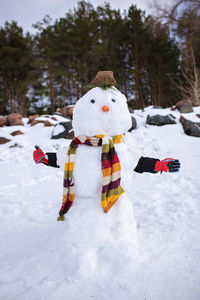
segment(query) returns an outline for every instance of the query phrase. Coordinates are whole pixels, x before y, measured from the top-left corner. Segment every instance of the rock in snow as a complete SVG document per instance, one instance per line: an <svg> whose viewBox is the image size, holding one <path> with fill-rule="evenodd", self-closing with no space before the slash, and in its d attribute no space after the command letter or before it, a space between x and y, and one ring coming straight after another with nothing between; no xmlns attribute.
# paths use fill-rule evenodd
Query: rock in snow
<svg viewBox="0 0 200 300"><path fill-rule="evenodd" d="M181 100L182 101L177 102L176 105L177 109L181 112L179 113L188 113L193 112L193 108L191 102L189 102Z"/></svg>
<svg viewBox="0 0 200 300"><path fill-rule="evenodd" d="M7 121L6 117L2 116L0 116L0 127L5 126L7 125Z"/></svg>
<svg viewBox="0 0 200 300"><path fill-rule="evenodd" d="M153 116L147 115L146 124L160 126L171 124L176 124L175 117L171 114L165 116L161 115L151 115Z"/></svg>
<svg viewBox="0 0 200 300"><path fill-rule="evenodd" d="M137 123L136 119L132 116L131 117L132 121L132 125L130 129L128 131L130 132L135 129L136 129L137 125Z"/></svg>
<svg viewBox="0 0 200 300"><path fill-rule="evenodd" d="M21 125L23 126L24 124L22 120L22 115L18 113L12 113L8 115L7 118L8 125L11 126Z"/></svg>
<svg viewBox="0 0 200 300"><path fill-rule="evenodd" d="M12 136L23 135L24 133L19 130L15 131L11 133Z"/></svg>
<svg viewBox="0 0 200 300"><path fill-rule="evenodd" d="M4 144L10 141L11 140L4 137L0 137L0 144Z"/></svg>
<svg viewBox="0 0 200 300"><path fill-rule="evenodd" d="M62 138L71 139L74 137L74 132L72 128L72 122L70 121L66 122L60 122L55 125L52 133L52 137L50 138L54 139L58 139Z"/></svg>
<svg viewBox="0 0 200 300"><path fill-rule="evenodd" d="M183 127L185 133L188 135L196 137L200 137L200 122L193 122L189 120L188 120L182 116L181 116L179 120Z"/></svg>

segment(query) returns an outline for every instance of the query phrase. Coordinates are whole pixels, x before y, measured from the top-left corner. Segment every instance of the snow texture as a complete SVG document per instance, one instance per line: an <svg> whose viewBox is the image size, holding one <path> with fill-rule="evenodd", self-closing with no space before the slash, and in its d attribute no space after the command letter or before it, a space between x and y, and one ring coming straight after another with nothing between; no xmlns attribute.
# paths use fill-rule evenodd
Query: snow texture
<svg viewBox="0 0 200 300"><path fill-rule="evenodd" d="M56 221L61 202L63 173L61 169L52 168L34 164L32 157L34 145L38 145L46 152L54 152L69 146L70 140L50 140L52 128L38 124L32 127L26 122L25 126L16 126L0 128L0 136L10 137L13 141L0 146L0 296L1 300L59 300L63 299L78 300L92 299L101 300L115 299L132 300L198 300L200 296L199 282L200 278L200 239L199 235L200 217L199 191L200 187L200 138L185 135L180 123L158 127L145 124L147 114L168 114L172 112L168 109L154 109L150 107L143 112L139 110L134 112L138 126L136 130L126 134L124 147L129 147L128 154L134 158L139 155L158 158L173 157L181 160L181 171L177 174L138 174L133 172L131 176L124 170L123 178L127 194L131 202L125 205L126 196L115 204L108 214L103 214L100 203L88 197L85 202L78 196L68 214L65 223ZM132 215L133 208L137 225L137 233L130 239L133 228L121 225L133 224ZM12 137L10 133L16 130L24 131L24 135ZM23 148L8 148L15 143L19 144ZM172 114L179 118L180 114L176 111ZM194 113L200 113L199 106ZM122 206L125 213L120 213ZM130 160L126 154L124 159ZM123 237L120 241L119 236Z"/></svg>

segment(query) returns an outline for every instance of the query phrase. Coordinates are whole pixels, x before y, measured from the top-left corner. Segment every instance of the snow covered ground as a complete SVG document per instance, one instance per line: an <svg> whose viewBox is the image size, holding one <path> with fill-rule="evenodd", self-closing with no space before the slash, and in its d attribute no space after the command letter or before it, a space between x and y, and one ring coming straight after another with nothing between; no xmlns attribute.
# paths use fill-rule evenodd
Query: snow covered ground
<svg viewBox="0 0 200 300"><path fill-rule="evenodd" d="M181 125L178 121L179 112L172 112L168 109L154 109L149 107L143 111L135 111L134 115L138 123L138 129L126 135L126 142L130 144L132 149L138 149L142 155L162 159L166 157L178 158L181 162L181 171L177 174L134 174L129 188L136 217L138 230L137 234L138 244L134 252L130 252L129 242L122 248L98 241L98 247L94 246L95 229L95 220L92 225L94 237L91 237L92 248L89 236L84 248L80 248L81 241L76 239L79 234L73 231L68 222L56 222L61 203L63 171L56 169L34 164L32 157L34 145L38 145L47 152L54 151L60 147L69 144L70 140L50 140L52 127L44 127L42 123L32 127L28 125L22 126L0 128L0 136L11 138L10 133L20 129L24 134L12 138L11 142L0 146L0 300L59 300L63 299L76 300L94 299L98 300L117 299L128 300L200 300L200 237L199 233L200 223L200 139L185 135ZM158 126L145 126L146 114L166 114L171 113L177 117L177 125ZM94 208L91 212L99 214L103 212ZM16 143L23 147L8 148ZM200 108L195 108L195 113L200 113ZM79 222L80 214L74 222Z"/></svg>

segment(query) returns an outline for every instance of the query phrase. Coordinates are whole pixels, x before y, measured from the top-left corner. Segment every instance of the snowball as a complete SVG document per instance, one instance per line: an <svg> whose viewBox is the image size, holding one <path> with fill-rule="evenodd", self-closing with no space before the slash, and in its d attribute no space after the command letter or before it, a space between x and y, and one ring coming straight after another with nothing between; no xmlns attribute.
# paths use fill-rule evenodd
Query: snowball
<svg viewBox="0 0 200 300"><path fill-rule="evenodd" d="M91 90L87 93L76 103L73 114L73 120L72 124L75 132L75 136L81 135L92 136L99 134L105 134L111 136L122 134L128 131L131 126L131 116L128 109L126 97L119 91L114 87L109 88L105 90L101 88L97 87ZM109 111L105 112L101 108L106 105L109 109Z"/></svg>

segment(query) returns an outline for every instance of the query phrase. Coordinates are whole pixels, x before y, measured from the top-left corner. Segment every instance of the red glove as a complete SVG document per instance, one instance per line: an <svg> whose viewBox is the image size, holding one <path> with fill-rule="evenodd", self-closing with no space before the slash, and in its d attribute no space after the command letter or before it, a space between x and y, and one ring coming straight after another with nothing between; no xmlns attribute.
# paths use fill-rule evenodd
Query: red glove
<svg viewBox="0 0 200 300"><path fill-rule="evenodd" d="M33 154L33 158L36 164L41 163L43 163L47 165L48 163L48 159L45 158L45 154L44 153L41 149L38 149L34 151Z"/></svg>
<svg viewBox="0 0 200 300"><path fill-rule="evenodd" d="M155 167L155 171L157 172L161 171L162 173L162 171L166 172L170 171L168 172L178 172L180 167L180 163L179 160L178 160L171 158L166 158L161 161L157 161Z"/></svg>

